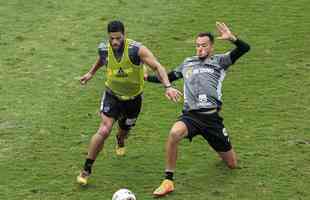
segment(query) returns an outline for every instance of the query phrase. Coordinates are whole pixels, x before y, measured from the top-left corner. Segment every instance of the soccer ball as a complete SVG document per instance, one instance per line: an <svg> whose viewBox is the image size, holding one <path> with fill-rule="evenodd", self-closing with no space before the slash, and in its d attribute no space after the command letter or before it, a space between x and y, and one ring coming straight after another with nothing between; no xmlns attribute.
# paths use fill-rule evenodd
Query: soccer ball
<svg viewBox="0 0 310 200"><path fill-rule="evenodd" d="M135 196L130 190L126 189L120 189L114 193L112 199L113 200L136 200L136 197Z"/></svg>

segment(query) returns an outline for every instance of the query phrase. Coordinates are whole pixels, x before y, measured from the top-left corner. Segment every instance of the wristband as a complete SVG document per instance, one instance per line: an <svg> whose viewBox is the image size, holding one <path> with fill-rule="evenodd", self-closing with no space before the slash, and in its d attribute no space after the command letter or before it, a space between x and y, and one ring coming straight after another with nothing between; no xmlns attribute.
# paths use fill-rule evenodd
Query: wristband
<svg viewBox="0 0 310 200"><path fill-rule="evenodd" d="M170 85L164 86L165 89L170 88L172 87L171 83Z"/></svg>

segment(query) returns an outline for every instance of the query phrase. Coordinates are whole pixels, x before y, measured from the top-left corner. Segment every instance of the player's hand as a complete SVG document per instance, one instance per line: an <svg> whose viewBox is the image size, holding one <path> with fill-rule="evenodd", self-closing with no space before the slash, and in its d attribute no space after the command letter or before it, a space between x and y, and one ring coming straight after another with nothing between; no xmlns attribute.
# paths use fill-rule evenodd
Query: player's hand
<svg viewBox="0 0 310 200"><path fill-rule="evenodd" d="M145 70L144 72L144 81L147 81L149 75L148 74Z"/></svg>
<svg viewBox="0 0 310 200"><path fill-rule="evenodd" d="M220 22L216 22L216 24L217 30L220 36L218 37L217 38L217 39L224 40L235 41L236 39L236 38L230 30L225 23Z"/></svg>
<svg viewBox="0 0 310 200"><path fill-rule="evenodd" d="M148 68L144 65L143 65L144 79L146 82L149 75L149 73L148 75L149 71Z"/></svg>
<svg viewBox="0 0 310 200"><path fill-rule="evenodd" d="M80 82L83 86L84 85L91 79L93 75L92 74L88 72L89 73L87 73L80 78Z"/></svg>
<svg viewBox="0 0 310 200"><path fill-rule="evenodd" d="M167 87L169 88L166 88L165 94L168 99L175 102L181 101L180 100L183 94L178 90L172 87Z"/></svg>

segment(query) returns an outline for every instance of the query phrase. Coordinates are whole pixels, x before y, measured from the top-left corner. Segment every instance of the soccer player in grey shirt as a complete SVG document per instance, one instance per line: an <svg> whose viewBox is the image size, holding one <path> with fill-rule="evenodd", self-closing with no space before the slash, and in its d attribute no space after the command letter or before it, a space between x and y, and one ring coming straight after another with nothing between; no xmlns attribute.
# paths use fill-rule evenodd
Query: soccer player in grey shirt
<svg viewBox="0 0 310 200"><path fill-rule="evenodd" d="M241 56L250 50L250 46L246 43L236 37L224 23L217 22L216 25L219 35L218 39L230 41L236 46L236 48L224 54L213 54L214 36L208 32L198 34L196 41L196 56L186 58L182 64L174 70L168 74L170 82L183 78L184 80L184 105L182 114L171 128L166 145L166 160L165 179L162 183L153 193L156 196L164 196L174 190L173 175L176 167L177 153L177 147L181 139L186 138L192 139L195 135L202 135L231 170L237 166L236 154L233 149L227 132L223 123L223 119L219 114L222 105L221 96L222 96L221 89L225 74L230 65L234 64ZM150 82L160 82L156 76L148 76L147 79Z"/></svg>

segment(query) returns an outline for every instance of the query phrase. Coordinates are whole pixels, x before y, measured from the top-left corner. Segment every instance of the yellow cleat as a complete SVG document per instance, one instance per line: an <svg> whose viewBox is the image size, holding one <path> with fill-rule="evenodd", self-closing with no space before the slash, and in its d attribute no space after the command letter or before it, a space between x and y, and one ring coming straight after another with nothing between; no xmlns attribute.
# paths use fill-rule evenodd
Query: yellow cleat
<svg viewBox="0 0 310 200"><path fill-rule="evenodd" d="M154 196L159 197L163 196L169 193L174 191L174 184L172 180L166 179L161 183L161 184L153 193Z"/></svg>
<svg viewBox="0 0 310 200"><path fill-rule="evenodd" d="M125 147L121 147L117 146L115 150L116 151L116 155L120 156L124 156L126 153L126 148Z"/></svg>
<svg viewBox="0 0 310 200"><path fill-rule="evenodd" d="M86 186L88 182L88 179L90 175L89 173L83 170L82 170L78 176L77 177L77 183L83 186Z"/></svg>

